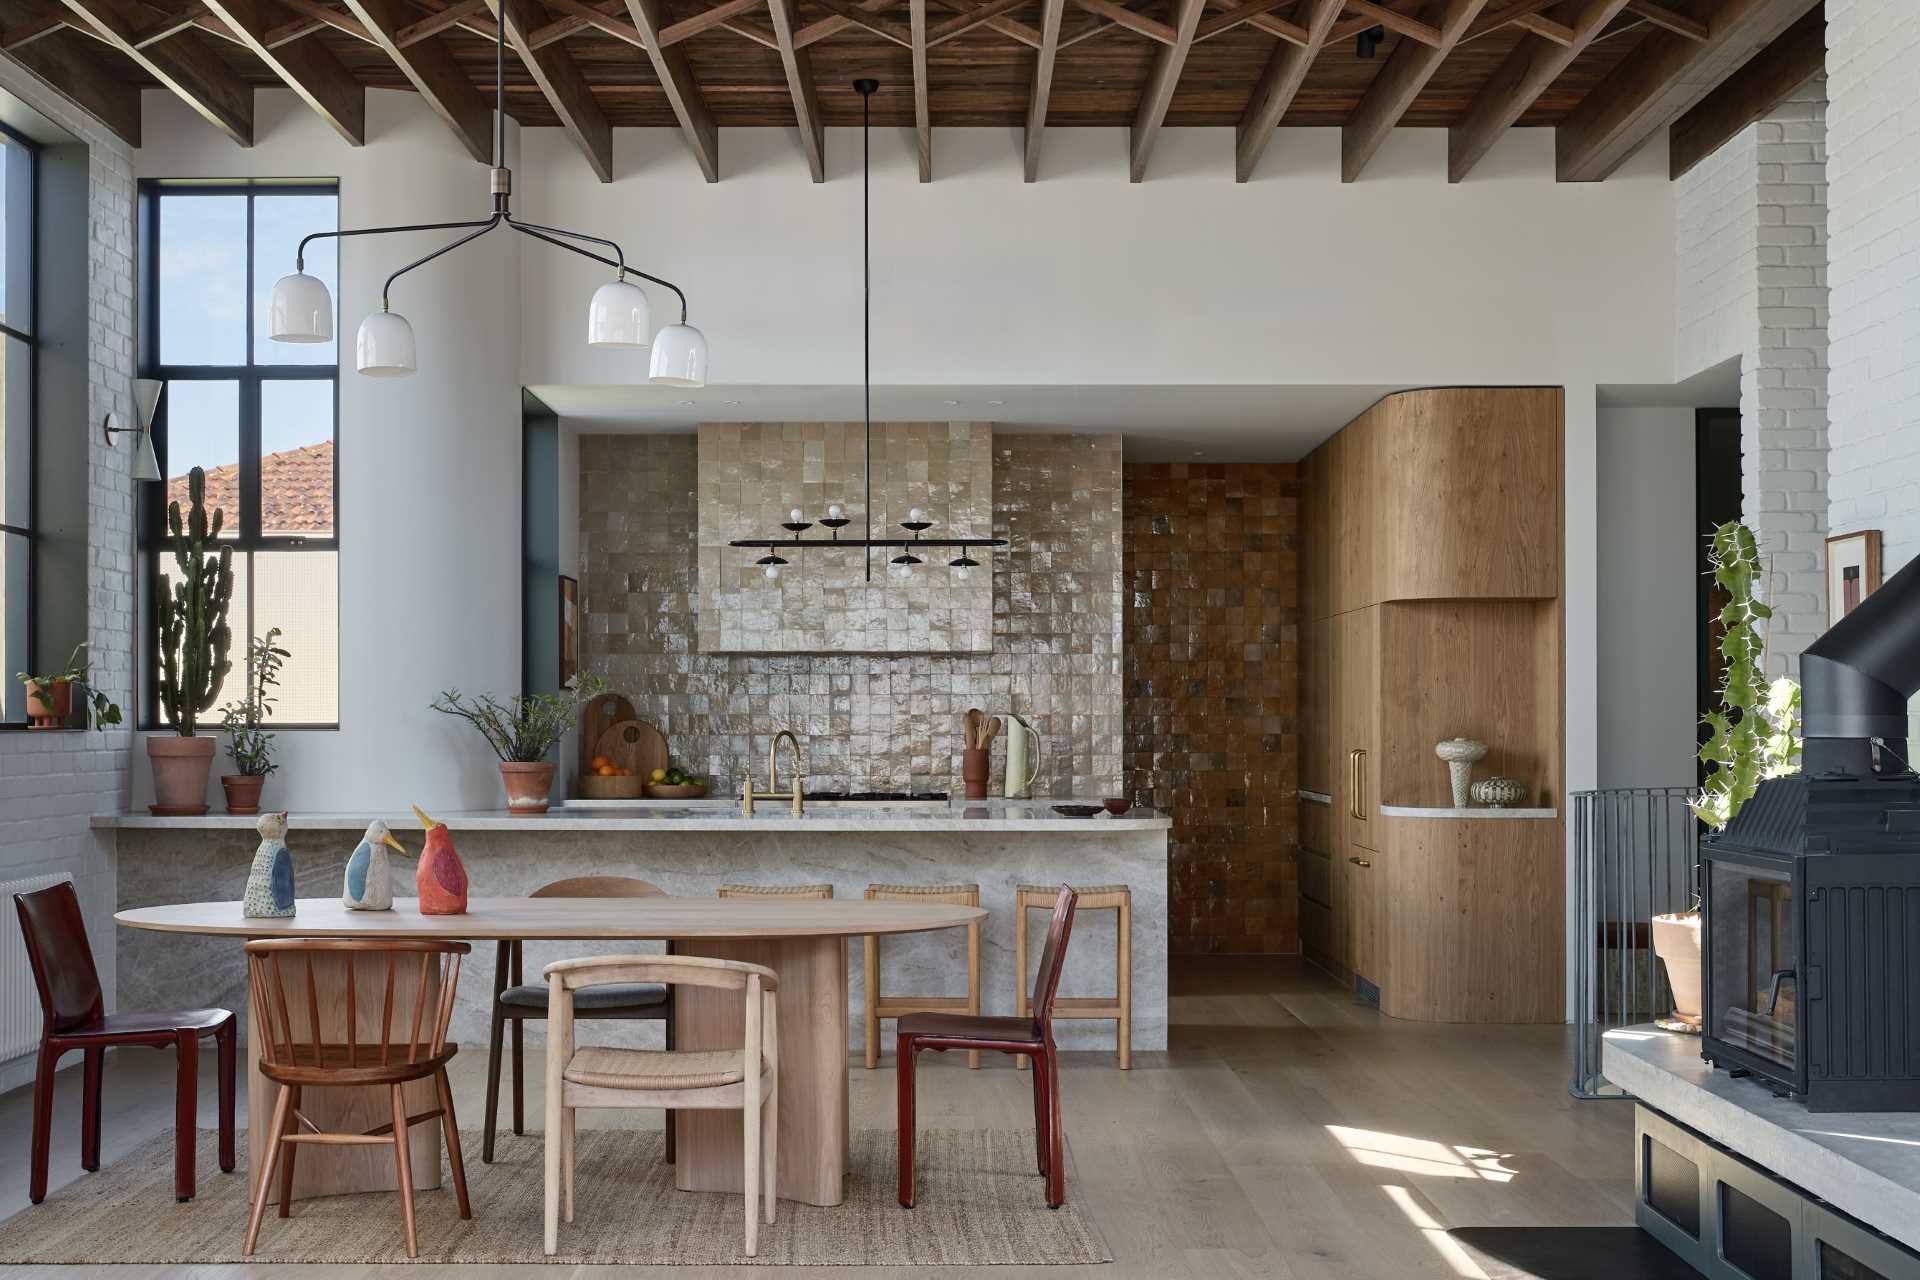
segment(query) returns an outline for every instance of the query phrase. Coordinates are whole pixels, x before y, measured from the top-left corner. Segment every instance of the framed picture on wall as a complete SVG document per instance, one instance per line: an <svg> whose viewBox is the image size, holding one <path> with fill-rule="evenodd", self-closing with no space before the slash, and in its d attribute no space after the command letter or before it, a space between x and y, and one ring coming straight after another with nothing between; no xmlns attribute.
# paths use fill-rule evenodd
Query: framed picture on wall
<svg viewBox="0 0 1920 1280"><path fill-rule="evenodd" d="M1881 585L1882 565L1882 533L1875 528L1826 538L1827 620L1829 627L1851 612L1865 597Z"/></svg>
<svg viewBox="0 0 1920 1280"><path fill-rule="evenodd" d="M578 673L577 629L578 607L578 579L565 575L559 575L559 680L563 686Z"/></svg>

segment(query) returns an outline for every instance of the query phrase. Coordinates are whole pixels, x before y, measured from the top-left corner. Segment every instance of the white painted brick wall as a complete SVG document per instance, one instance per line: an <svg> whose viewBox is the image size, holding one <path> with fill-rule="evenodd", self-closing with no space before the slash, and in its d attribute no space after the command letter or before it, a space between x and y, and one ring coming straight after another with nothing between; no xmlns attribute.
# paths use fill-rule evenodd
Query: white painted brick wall
<svg viewBox="0 0 1920 1280"><path fill-rule="evenodd" d="M1836 532L1879 527L1885 534L1885 569L1889 575L1920 551L1920 82L1913 70L1920 53L1920 8L1910 0L1828 0L1829 141L1831 196L1832 368L1830 518Z"/></svg>
<svg viewBox="0 0 1920 1280"><path fill-rule="evenodd" d="M1677 182L1676 374L1686 377L1736 356L1740 359L1743 467L1743 517L1753 527L1772 572L1768 596L1776 611L1769 637L1772 670L1797 671L1797 655L1825 628L1824 551L1828 511L1826 86L1817 79L1764 119L1747 128Z"/></svg>
<svg viewBox="0 0 1920 1280"><path fill-rule="evenodd" d="M42 422L41 431L85 431L90 443L88 629L93 675L132 720L135 588L133 452L127 436L110 448L97 426L111 409L133 421L131 381L135 369L134 180L126 146L13 61L0 56L0 85L87 144L90 151L89 265L89 409L86 423ZM0 881L59 871L74 875L111 1008L113 1003L115 877L112 847L89 830L90 815L118 811L127 805L133 734L124 726L107 732L0 732ZM0 1065L0 1090L31 1079L31 1058L18 1058Z"/></svg>

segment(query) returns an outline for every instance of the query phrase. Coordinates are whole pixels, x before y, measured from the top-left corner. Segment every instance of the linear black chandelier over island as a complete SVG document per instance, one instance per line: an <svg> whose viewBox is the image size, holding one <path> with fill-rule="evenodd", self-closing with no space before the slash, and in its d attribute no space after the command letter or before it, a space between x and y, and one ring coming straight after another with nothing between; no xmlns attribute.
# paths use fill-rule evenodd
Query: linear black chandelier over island
<svg viewBox="0 0 1920 1280"><path fill-rule="evenodd" d="M839 503L830 505L819 524L830 531L827 537L806 538L799 536L814 525L800 508L793 508L782 526L793 536L783 539L737 539L727 544L733 547L765 550L769 553L756 561L770 581L777 579L781 568L790 563L778 554L781 548L860 548L865 553L867 582L872 580L872 548L898 548L902 551L889 562L905 573L926 562L914 554L915 550L959 550L959 555L948 564L962 580L981 564L966 553L968 548L1006 546L1008 540L991 537L926 539L920 535L932 525L921 508L913 508L899 526L913 535L906 538L873 538L872 533L871 455L872 433L871 394L870 123L871 97L878 87L878 80L862 77L852 82L863 103L863 516L865 537L841 539L838 532L850 522Z"/></svg>
<svg viewBox="0 0 1920 1280"><path fill-rule="evenodd" d="M296 272L277 280L270 301L269 337L281 342L314 343L333 340L333 302L323 281L304 272L304 252L313 240L434 230L464 230L468 233L394 271L383 284L380 310L365 317L357 333L356 368L368 376L406 376L416 372L416 344L410 323L390 308L390 289L399 277L504 225L527 236L614 268L616 277L596 290L589 305L587 342L591 346L636 348L649 346L650 310L645 292L625 279L629 274L668 288L680 301L680 320L653 335L648 379L657 385L705 387L708 355L705 336L688 322L685 292L671 282L628 266L621 246L614 240L515 219L510 209L511 175L505 164L504 53L507 18L503 9L496 23L494 143L490 182L493 210L488 217L478 220L318 232L303 237L296 252ZM610 258L571 241L601 246L615 255Z"/></svg>

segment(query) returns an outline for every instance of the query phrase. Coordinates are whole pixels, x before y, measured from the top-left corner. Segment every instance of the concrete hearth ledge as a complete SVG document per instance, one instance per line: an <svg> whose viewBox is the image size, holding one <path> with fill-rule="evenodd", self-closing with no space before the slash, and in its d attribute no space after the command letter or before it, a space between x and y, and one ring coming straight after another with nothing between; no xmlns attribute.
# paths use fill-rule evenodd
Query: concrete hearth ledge
<svg viewBox="0 0 1920 1280"><path fill-rule="evenodd" d="M1648 1105L1909 1247L1920 1249L1920 1113L1812 1113L1798 1103L1778 1098L1761 1085L1713 1069L1699 1057L1699 1039L1667 1033L1648 1024L1607 1033L1602 1051L1605 1077Z"/></svg>
<svg viewBox="0 0 1920 1280"><path fill-rule="evenodd" d="M1123 817L1072 818L1053 812L1054 803L1098 803L1093 801L1010 802L990 800L925 808L883 808L867 811L841 807L808 810L797 820L779 802L761 802L750 820L734 809L714 806L649 807L626 810L555 808L543 815L520 817L501 810L431 812L452 831L589 832L705 831L897 832L1047 832L1085 836L1169 829L1171 818L1151 809L1135 808ZM97 815L91 820L94 828L129 830L253 830L258 818L212 813L195 817L155 817L144 812ZM360 830L376 817L399 830L418 827L409 811L367 811L291 814L289 825L292 830Z"/></svg>

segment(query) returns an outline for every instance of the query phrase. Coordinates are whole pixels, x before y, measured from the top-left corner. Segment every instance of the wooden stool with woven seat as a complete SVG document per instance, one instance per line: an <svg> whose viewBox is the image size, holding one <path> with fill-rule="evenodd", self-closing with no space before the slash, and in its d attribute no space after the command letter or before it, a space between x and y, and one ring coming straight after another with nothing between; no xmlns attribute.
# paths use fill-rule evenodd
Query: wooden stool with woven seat
<svg viewBox="0 0 1920 1280"><path fill-rule="evenodd" d="M1113 909L1117 912L1116 963L1116 993L1110 997L1059 997L1054 1003L1053 1016L1062 1019L1115 1020L1119 1069L1131 1069L1131 893L1128 885L1116 884L1077 889L1077 911ZM1016 890L1016 1008L1020 1017L1032 1016L1032 1007L1025 987L1028 949L1027 913L1031 909L1053 910L1059 887L1020 885ZM1028 1063L1025 1057L1016 1057L1016 1067L1024 1070Z"/></svg>
<svg viewBox="0 0 1920 1280"><path fill-rule="evenodd" d="M442 1127L461 1219L471 1218L454 1103L445 1068L459 1047L446 1041L462 957L471 951L467 942L407 939L297 939L253 940L246 944L250 998L263 1042L259 1047L259 1072L279 1087L247 1227L243 1255L253 1255L274 1173L279 1173L278 1216L289 1217L298 1144L390 1145L394 1151L408 1257L417 1257L409 1127L438 1118ZM322 1133L300 1110L303 1088L372 1087L388 1091L391 1121L361 1133ZM344 1044L323 1039L314 956L345 960L345 978L339 991L327 990L328 1002L344 1005ZM408 1115L402 1087L430 1077L435 1084L439 1106L422 1114ZM418 966L419 980L409 1008L395 1006L395 980L402 964ZM306 1018L292 1017L286 993L290 983L305 985ZM436 1002L429 1019L426 999L435 986L429 967L439 976ZM372 1023L378 1009L378 1030L362 1038L362 1023ZM364 993L359 990L360 977L372 980Z"/></svg>
<svg viewBox="0 0 1920 1280"><path fill-rule="evenodd" d="M574 1220L575 1111L579 1108L737 1109L743 1113L744 1145L745 1253L755 1256L762 1198L766 1222L775 1222L777 1197L778 1077L777 975L771 968L744 962L692 956L629 955L592 957L558 962L545 967L549 996L545 1102L544 1252L557 1252L559 1220ZM658 983L742 991L744 1046L697 1050L657 1050L614 1047L574 1047L575 1006L580 993L614 983Z"/></svg>
<svg viewBox="0 0 1920 1280"><path fill-rule="evenodd" d="M865 1066L870 1070L878 1066L881 1036L880 1021L920 1012L980 1014L981 924L977 920L966 925L967 984L964 996L944 996L882 995L880 975L880 938L871 934L864 938L865 1014ZM870 901L937 902L952 905L979 907L980 893L978 884L931 886L870 884L863 895ZM969 1069L978 1069L981 1054L976 1050L968 1052Z"/></svg>
<svg viewBox="0 0 1920 1280"><path fill-rule="evenodd" d="M832 884L769 885L723 884L716 892L716 896L722 898L753 898L757 897L778 898L794 898L831 900L834 896Z"/></svg>

